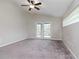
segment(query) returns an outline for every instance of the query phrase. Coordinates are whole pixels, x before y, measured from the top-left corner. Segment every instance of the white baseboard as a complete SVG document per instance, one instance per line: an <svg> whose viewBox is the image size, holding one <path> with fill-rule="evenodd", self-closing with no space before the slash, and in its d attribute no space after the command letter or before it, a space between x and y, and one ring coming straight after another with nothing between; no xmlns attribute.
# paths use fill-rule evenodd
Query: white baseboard
<svg viewBox="0 0 79 59"><path fill-rule="evenodd" d="M24 40L26 39L21 39L19 40L13 41L5 43L1 45L0 46L1 47L2 47L13 44L20 41Z"/></svg>
<svg viewBox="0 0 79 59"><path fill-rule="evenodd" d="M41 39L39 38L27 38L18 40L15 41L7 42L3 44L0 45L0 47L3 47L8 45L13 44L20 41L27 39ZM60 40L62 39L51 38L50 39L51 40ZM44 40L50 40L48 39L46 39Z"/></svg>
<svg viewBox="0 0 79 59"><path fill-rule="evenodd" d="M44 38L46 39L38 38L27 38L30 39L37 39L48 40L62 40L62 39L50 38Z"/></svg>
<svg viewBox="0 0 79 59"><path fill-rule="evenodd" d="M74 53L68 46L64 41L64 43L65 45L70 52L73 56L75 59L78 59L76 55Z"/></svg>

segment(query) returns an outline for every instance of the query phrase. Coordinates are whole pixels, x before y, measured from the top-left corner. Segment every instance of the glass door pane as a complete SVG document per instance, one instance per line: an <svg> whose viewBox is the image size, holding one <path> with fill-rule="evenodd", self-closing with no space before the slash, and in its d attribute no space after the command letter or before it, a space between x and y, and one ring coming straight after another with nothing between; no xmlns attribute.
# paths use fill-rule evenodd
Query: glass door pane
<svg viewBox="0 0 79 59"><path fill-rule="evenodd" d="M50 34L50 28L51 24L43 24L43 34L44 38L50 38L51 37Z"/></svg>
<svg viewBox="0 0 79 59"><path fill-rule="evenodd" d="M42 31L42 25L41 24L37 24L36 27L37 27L36 31L37 29L36 36L37 37L42 37L42 34L41 36L42 32L41 29Z"/></svg>

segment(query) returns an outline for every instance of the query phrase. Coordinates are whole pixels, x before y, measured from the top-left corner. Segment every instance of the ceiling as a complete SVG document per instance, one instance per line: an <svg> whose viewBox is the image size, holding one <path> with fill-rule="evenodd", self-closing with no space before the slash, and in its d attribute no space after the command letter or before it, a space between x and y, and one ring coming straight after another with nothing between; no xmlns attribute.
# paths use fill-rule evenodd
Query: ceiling
<svg viewBox="0 0 79 59"><path fill-rule="evenodd" d="M53 16L58 17L62 17L67 10L70 6L74 0L38 0L42 2L42 6L40 6L40 9L42 9L38 11L33 9L31 12L42 14L50 15ZM27 0L16 0L16 1L19 5L24 4L28 4ZM39 2L37 0L34 1ZM22 8L26 8L28 7L24 7ZM27 10L28 10L28 9L27 8Z"/></svg>

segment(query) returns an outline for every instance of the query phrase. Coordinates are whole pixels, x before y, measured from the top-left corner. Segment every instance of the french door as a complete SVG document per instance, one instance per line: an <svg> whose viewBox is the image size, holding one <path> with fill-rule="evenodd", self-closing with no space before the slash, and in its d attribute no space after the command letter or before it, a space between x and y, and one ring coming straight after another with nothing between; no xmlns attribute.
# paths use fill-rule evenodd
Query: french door
<svg viewBox="0 0 79 59"><path fill-rule="evenodd" d="M47 39L45 38L51 38L51 31L50 27L51 29L51 24L47 23L38 23L36 26L37 30L36 28L36 37L38 38L40 38L45 39L43 38Z"/></svg>

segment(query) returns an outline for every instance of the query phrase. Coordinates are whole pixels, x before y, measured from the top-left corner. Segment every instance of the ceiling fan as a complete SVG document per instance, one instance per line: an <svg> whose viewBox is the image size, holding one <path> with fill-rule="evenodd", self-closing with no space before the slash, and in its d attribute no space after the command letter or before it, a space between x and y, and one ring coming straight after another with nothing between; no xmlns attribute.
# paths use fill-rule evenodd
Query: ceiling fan
<svg viewBox="0 0 79 59"><path fill-rule="evenodd" d="M37 3L34 2L36 1L31 0L27 0L29 4L30 5L20 5L23 6L29 6L29 9L27 10L31 11L34 7L36 10L40 10L40 8L36 6L38 6L42 4L41 2Z"/></svg>

